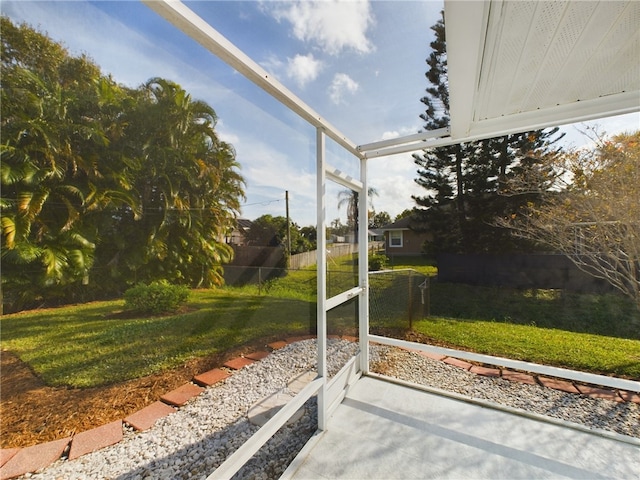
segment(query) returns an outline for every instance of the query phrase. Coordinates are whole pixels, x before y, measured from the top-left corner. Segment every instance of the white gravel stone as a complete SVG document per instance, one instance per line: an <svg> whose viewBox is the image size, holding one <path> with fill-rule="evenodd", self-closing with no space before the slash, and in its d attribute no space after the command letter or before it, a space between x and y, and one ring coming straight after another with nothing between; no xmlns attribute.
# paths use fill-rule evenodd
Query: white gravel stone
<svg viewBox="0 0 640 480"><path fill-rule="evenodd" d="M437 388L511 407L584 425L590 428L602 429L640 438L640 405L633 403L623 403L563 392L539 386L512 382L502 378L484 377L451 365L425 357L416 353L389 347L379 347L380 362L371 369L410 382Z"/></svg>
<svg viewBox="0 0 640 480"><path fill-rule="evenodd" d="M71 461L62 458L38 474L28 475L23 478L55 480L60 479L115 480L154 479L204 479L259 428L248 421L247 412L256 402L285 388L292 378L316 368L316 340L306 340L288 345L265 358L237 372L220 384L210 387L175 413L160 420L149 430L142 432L125 431L124 439L119 443ZM500 378L481 377L452 366L411 353L388 347L371 346L372 366L384 369L385 374L416 383L427 385L534 412L628 435L640 437L640 408L637 404L619 403L564 393L537 386L513 383ZM313 397L304 405L302 419L280 429L234 478L241 479L277 479L317 428L316 402ZM357 351L357 344L343 340L329 339L327 359L330 376L334 375Z"/></svg>

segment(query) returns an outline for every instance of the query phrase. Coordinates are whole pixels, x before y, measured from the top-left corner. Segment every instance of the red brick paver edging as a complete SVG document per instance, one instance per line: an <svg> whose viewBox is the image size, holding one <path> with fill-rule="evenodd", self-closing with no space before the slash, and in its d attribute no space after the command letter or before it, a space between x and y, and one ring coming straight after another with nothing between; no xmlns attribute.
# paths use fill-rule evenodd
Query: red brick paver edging
<svg viewBox="0 0 640 480"><path fill-rule="evenodd" d="M161 400L166 403L177 406L182 406L188 402L188 401L197 396L204 391L204 388L199 386L192 383L187 383L162 396L161 395Z"/></svg>
<svg viewBox="0 0 640 480"><path fill-rule="evenodd" d="M213 385L225 379L230 376L230 372L217 368L201 374L194 377L194 381L198 384L204 387Z"/></svg>
<svg viewBox="0 0 640 480"><path fill-rule="evenodd" d="M245 358L255 361L259 361L267 357L270 353L271 352L263 351L259 351L257 352L250 353L246 355L245 354Z"/></svg>
<svg viewBox="0 0 640 480"><path fill-rule="evenodd" d="M7 463L7 462L21 450L20 448L8 448L6 449L0 449L0 467Z"/></svg>
<svg viewBox="0 0 640 480"><path fill-rule="evenodd" d="M509 370L502 370L502 378L506 379L510 381L533 385L537 385L535 377L531 375L522 372L518 372Z"/></svg>
<svg viewBox="0 0 640 480"><path fill-rule="evenodd" d="M593 387L584 385L577 384L576 387L581 394L589 396L595 398L599 398L617 402L624 402L624 400L616 391L608 389L602 388Z"/></svg>
<svg viewBox="0 0 640 480"><path fill-rule="evenodd" d="M143 431L152 427L156 421L169 415L175 412L175 408L160 401L157 401L152 404L130 415L124 419L125 422L136 430Z"/></svg>
<svg viewBox="0 0 640 480"><path fill-rule="evenodd" d="M640 404L640 393L624 391L618 391L619 395L627 402L632 402L638 404Z"/></svg>
<svg viewBox="0 0 640 480"><path fill-rule="evenodd" d="M458 359L453 357L447 357L442 361L445 363L461 368L465 370L470 370L472 366L473 365L463 360Z"/></svg>
<svg viewBox="0 0 640 480"><path fill-rule="evenodd" d="M244 357L238 357L228 361L224 363L224 366L233 370L239 370L255 362L254 360Z"/></svg>
<svg viewBox="0 0 640 480"><path fill-rule="evenodd" d="M122 420L118 420L108 424L77 434L73 437L68 458L72 460L81 456L117 443L122 440L123 436Z"/></svg>
<svg viewBox="0 0 640 480"><path fill-rule="evenodd" d="M21 449L0 468L0 480L5 480L28 473L35 472L50 465L52 463L60 458L65 451L72 438L68 437L66 438L28 447Z"/></svg>
<svg viewBox="0 0 640 480"><path fill-rule="evenodd" d="M286 346L287 344L287 342L283 341L277 341L269 344L267 345L273 350L277 350L282 348Z"/></svg>

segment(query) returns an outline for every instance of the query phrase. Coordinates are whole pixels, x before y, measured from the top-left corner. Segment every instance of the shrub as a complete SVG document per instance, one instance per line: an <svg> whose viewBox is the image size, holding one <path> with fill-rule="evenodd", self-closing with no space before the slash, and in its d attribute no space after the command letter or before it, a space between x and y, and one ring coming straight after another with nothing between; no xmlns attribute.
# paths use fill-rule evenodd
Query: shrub
<svg viewBox="0 0 640 480"><path fill-rule="evenodd" d="M388 259L386 255L380 254L374 254L369 256L369 271L377 271L385 269L387 267Z"/></svg>
<svg viewBox="0 0 640 480"><path fill-rule="evenodd" d="M126 310L142 313L158 314L177 310L181 306L187 301L190 292L187 286L172 285L164 281L154 282L149 285L139 284L127 290L124 295L125 305Z"/></svg>

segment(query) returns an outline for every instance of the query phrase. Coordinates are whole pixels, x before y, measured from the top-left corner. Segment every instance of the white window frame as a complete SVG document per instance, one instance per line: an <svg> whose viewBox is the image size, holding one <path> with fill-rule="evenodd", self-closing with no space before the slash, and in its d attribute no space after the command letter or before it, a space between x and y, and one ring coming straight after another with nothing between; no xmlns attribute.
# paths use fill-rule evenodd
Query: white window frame
<svg viewBox="0 0 640 480"><path fill-rule="evenodd" d="M403 230L390 230L389 233L389 246L392 248L402 248L404 243L403 240ZM393 242L394 238L394 234L399 234L399 236L400 244L398 245Z"/></svg>

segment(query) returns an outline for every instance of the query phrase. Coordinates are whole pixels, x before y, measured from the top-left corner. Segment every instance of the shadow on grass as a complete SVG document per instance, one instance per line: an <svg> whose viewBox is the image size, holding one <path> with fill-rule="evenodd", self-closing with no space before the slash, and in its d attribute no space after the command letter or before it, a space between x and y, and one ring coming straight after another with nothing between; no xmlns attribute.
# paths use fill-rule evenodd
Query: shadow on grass
<svg viewBox="0 0 640 480"><path fill-rule="evenodd" d="M86 309L80 307L76 313L52 311L47 315L6 317L2 319L3 347L15 353L35 371L48 385L57 386L91 387L109 384L140 377L178 366L189 360L230 350L260 339L294 334L308 334L315 325L315 304L298 300L220 293L196 296L189 306L196 310L178 315L128 319L107 318L104 308Z"/></svg>
<svg viewBox="0 0 640 480"><path fill-rule="evenodd" d="M521 290L492 287L483 287L433 282L430 296L432 316L447 317L459 319L473 319L543 327L581 333L586 333L619 338L640 339L640 313L632 302L619 295L613 294L597 295L565 292L558 290Z"/></svg>

